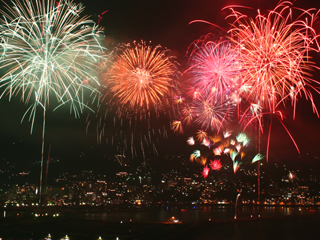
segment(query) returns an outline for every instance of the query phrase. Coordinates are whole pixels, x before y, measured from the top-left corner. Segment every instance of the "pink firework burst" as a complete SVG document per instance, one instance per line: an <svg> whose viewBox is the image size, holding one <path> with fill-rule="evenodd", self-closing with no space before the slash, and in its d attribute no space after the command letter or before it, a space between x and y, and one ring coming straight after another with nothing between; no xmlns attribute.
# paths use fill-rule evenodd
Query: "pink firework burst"
<svg viewBox="0 0 320 240"><path fill-rule="evenodd" d="M193 42L189 47L189 61L190 67L186 70L191 76L192 86L197 89L206 89L210 92L218 94L224 94L237 91L240 84L239 77L240 66L239 61L238 51L235 51L236 44L229 40L221 39L216 41L217 37L212 34L208 34Z"/></svg>

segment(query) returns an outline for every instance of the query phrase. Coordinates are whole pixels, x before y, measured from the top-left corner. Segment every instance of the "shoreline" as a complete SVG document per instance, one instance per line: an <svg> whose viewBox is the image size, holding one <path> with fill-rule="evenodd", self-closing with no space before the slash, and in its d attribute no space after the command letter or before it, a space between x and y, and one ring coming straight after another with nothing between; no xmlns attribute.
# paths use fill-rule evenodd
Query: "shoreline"
<svg viewBox="0 0 320 240"><path fill-rule="evenodd" d="M116 205L118 204L103 206L79 205L52 206L19 206L21 207L13 206L0 206L0 210L19 210L28 209L26 210L33 209L46 209L77 210L75 211L83 210L87 210L102 211L100 210L109 211L129 211L152 210L159 210L159 208L169 207L179 209L202 209L208 207L230 207L235 208L235 203L225 204L215 204L211 203L203 204L187 204L189 203L181 204L173 204L167 203L169 204L164 204L142 205L138 206L132 205ZM320 208L320 204L304 204L306 205L298 204L237 204L238 207L289 207L312 208Z"/></svg>

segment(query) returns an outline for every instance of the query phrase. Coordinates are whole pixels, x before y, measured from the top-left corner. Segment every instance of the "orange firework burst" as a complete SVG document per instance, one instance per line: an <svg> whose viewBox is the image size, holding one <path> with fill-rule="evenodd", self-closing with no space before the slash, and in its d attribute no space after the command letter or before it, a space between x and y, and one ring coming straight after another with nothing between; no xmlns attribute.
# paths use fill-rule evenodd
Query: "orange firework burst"
<svg viewBox="0 0 320 240"><path fill-rule="evenodd" d="M182 111L181 111L183 115L184 116L182 121L184 122L182 123L185 123L189 125L192 121L194 117L193 116L194 109L192 105L186 104L185 105L183 109L182 107Z"/></svg>
<svg viewBox="0 0 320 240"><path fill-rule="evenodd" d="M208 137L208 135L205 131L201 130L198 130L197 133L197 139L200 143L201 142Z"/></svg>
<svg viewBox="0 0 320 240"><path fill-rule="evenodd" d="M213 135L209 137L211 141L215 144L216 143L221 142L222 138L220 135L216 134Z"/></svg>
<svg viewBox="0 0 320 240"><path fill-rule="evenodd" d="M295 111L295 106L298 96L304 94L306 98L311 100L314 111L317 111L313 101L312 95L310 90L318 87L313 86L315 82L311 77L310 71L316 66L310 61L309 52L313 50L318 51L319 47L317 40L317 35L312 27L318 13L311 10L303 10L299 18L292 21L293 15L292 3L286 1L278 4L277 7L266 15L261 15L259 9L257 16L253 19L229 7L233 13L228 17L236 17L230 32L234 40L238 47L241 65L241 75L243 83L244 95L249 101L259 105L268 111L273 112L280 103L284 103L290 99Z"/></svg>
<svg viewBox="0 0 320 240"><path fill-rule="evenodd" d="M182 121L173 121L171 124L171 128L174 132L179 134L183 134L183 128L181 122Z"/></svg>
<svg viewBox="0 0 320 240"><path fill-rule="evenodd" d="M106 78L106 85L110 85L110 90L118 100L121 105L129 104L133 108L137 106L149 108L151 104L155 105L162 104L164 100L168 95L172 95L175 89L175 76L178 74L177 65L172 56L168 56L169 49L162 50L160 45L153 47L142 41L140 43L134 42L132 44L123 44L114 51L115 59Z"/></svg>

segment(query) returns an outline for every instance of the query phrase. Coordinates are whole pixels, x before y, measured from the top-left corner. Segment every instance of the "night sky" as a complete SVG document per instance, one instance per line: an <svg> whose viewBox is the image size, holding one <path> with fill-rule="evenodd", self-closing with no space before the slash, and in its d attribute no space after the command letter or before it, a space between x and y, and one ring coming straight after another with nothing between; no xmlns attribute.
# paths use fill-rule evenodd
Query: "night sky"
<svg viewBox="0 0 320 240"><path fill-rule="evenodd" d="M278 1L270 0L251 1L247 0L169 0L156 1L152 0L112 0L108 1L92 0L82 1L86 7L86 14L91 15L93 20L97 21L98 15L107 10L100 23L105 29L105 43L109 50L121 43L127 43L136 40L152 41L153 44L159 44L171 50L181 64L181 71L185 69L186 51L191 42L210 32L217 32L216 28L204 23L198 23L188 24L193 20L201 19L215 24L227 30L230 22L224 19L229 14L228 10L221 11L222 7L235 4L264 9L273 9ZM46 137L46 156L48 152L48 148L51 143L51 157L68 159L69 163L76 167L81 153L85 154L89 166L93 158L101 158L111 150L102 145L98 145L96 139L96 130L93 123L89 125L88 131L86 131L86 120L88 113L92 123L96 115L86 110L80 119L75 119L73 115L70 115L68 107L60 108L53 112L54 105L47 110ZM0 149L1 157L9 160L20 161L40 161L42 116L40 110L37 117L32 135L30 133L30 123L26 118L22 124L21 119L28 106L16 98L9 103L5 96L0 102L1 116L0 120L1 144ZM311 104L302 99L298 103L296 121L289 120L292 110L288 109L288 118L285 123L291 133L296 140L302 154L320 155L319 137L320 133L320 120L312 113ZM279 124L275 123L271 137L270 162L280 161L282 157L287 159L293 158L299 161L298 154L292 142L284 129ZM320 8L320 2L309 0L299 0L295 2L296 7L308 8L313 7ZM172 139L178 146L186 146L185 141L188 136L180 137ZM320 107L320 98L316 97L316 105ZM320 80L319 72L314 73L315 78ZM320 22L316 27L320 31ZM255 10L251 10L252 14L256 14ZM97 105L92 105L94 110ZM316 59L320 67L320 62Z"/></svg>

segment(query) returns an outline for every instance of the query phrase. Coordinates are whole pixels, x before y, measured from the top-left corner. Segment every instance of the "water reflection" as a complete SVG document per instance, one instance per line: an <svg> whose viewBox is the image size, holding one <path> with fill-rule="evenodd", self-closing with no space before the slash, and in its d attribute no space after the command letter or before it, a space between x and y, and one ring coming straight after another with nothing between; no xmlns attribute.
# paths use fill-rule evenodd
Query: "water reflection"
<svg viewBox="0 0 320 240"><path fill-rule="evenodd" d="M116 221L128 221L132 218L132 221L153 222L168 222L174 215L174 218L184 222L193 222L207 220L211 219L216 220L232 219L234 214L234 207L228 206L209 206L202 209L178 209L174 208L167 210L161 210L118 212L109 212L87 213L80 218L97 220ZM307 208L292 207L258 206L238 206L237 213L237 218L263 217L280 216L306 215L311 214L320 214L320 211L318 207L311 211Z"/></svg>
<svg viewBox="0 0 320 240"><path fill-rule="evenodd" d="M214 205L216 206L195 207L183 208L164 206L161 208L150 210L140 210L112 212L107 211L93 212L88 212L86 213L74 211L66 213L64 214L71 218L77 218L91 220L116 221L120 222L121 221L126 222L130 221L145 222L168 222L173 217L183 222L194 222L208 220L219 220L234 219L235 207L228 205ZM237 219L250 218L280 216L293 216L316 215L320 215L320 207L316 206L316 207L280 206L237 206ZM25 212L21 210L12 210L5 209L2 214L3 218L15 217L32 216L32 212Z"/></svg>

